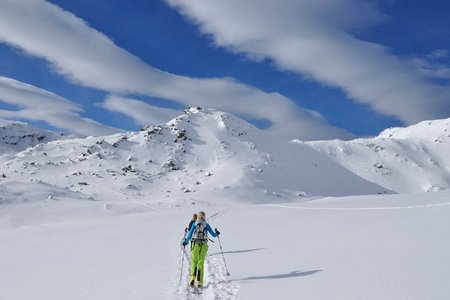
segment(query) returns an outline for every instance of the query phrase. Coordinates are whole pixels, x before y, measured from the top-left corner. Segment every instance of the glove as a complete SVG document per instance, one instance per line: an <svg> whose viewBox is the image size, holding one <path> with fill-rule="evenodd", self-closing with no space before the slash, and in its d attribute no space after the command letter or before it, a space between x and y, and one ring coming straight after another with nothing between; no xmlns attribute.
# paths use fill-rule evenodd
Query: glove
<svg viewBox="0 0 450 300"><path fill-rule="evenodd" d="M216 229L218 228L215 228L215 232L217 235L218 237L220 234L220 232Z"/></svg>
<svg viewBox="0 0 450 300"><path fill-rule="evenodd" d="M186 229L185 227L185 233L189 232L188 231L187 227Z"/></svg>
<svg viewBox="0 0 450 300"><path fill-rule="evenodd" d="M185 241L184 240L182 244L183 246L183 247L187 245L188 243Z"/></svg>

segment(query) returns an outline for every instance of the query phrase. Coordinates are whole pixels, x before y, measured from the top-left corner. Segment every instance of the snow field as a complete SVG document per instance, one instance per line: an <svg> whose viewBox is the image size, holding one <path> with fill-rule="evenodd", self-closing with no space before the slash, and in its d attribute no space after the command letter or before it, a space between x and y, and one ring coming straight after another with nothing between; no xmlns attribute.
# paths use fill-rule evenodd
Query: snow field
<svg viewBox="0 0 450 300"><path fill-rule="evenodd" d="M438 206L425 206L417 205L411 209L410 196L377 196L340 198L313 201L290 208L267 206L254 207L250 213L244 208L234 214L233 221L242 220L242 224L252 235L240 235L238 243L242 254L230 255L230 269L233 274L233 280L239 283L240 289L237 299L275 299L282 295L283 299L446 299L450 292L446 283L449 273L450 262L447 257L450 244L446 237L450 232L450 223L446 217L450 210L448 192L435 199L423 194L412 202L426 204L434 203ZM232 218L227 218L224 228L231 226ZM410 208L400 209L401 205Z"/></svg>
<svg viewBox="0 0 450 300"><path fill-rule="evenodd" d="M82 219L66 222L6 229L0 231L0 279L1 299L186 299L273 299L281 297L285 299L447 299L450 290L447 284L450 273L450 263L448 259L450 226L450 198L448 192L410 195L385 195L319 199L301 203L286 203L279 206L267 205L245 205L231 204L225 207L220 205L167 207L163 209L122 216L112 216L93 219ZM180 240L191 215L199 210L206 210L207 217L219 213L208 222L221 231L221 239L230 275L226 276L218 242L210 243L206 264L205 282L208 286L200 297L186 294L188 264L185 260L184 279L180 287Z"/></svg>

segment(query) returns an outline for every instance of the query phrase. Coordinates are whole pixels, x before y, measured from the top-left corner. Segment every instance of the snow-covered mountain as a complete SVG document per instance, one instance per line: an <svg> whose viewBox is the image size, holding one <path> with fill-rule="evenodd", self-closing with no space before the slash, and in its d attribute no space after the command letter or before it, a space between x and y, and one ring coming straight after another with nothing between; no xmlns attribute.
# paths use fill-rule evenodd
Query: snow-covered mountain
<svg viewBox="0 0 450 300"><path fill-rule="evenodd" d="M41 143L45 143L62 138L62 136L52 132L38 128L28 124L17 122L13 122L2 120L0 120L0 154L10 153L14 153L22 151L29 147L35 146Z"/></svg>
<svg viewBox="0 0 450 300"><path fill-rule="evenodd" d="M384 193L386 189L363 179L336 162L352 162L369 179L404 187L424 179L418 171L408 176L411 160L425 162L430 155L446 169L447 121L434 121L403 129L393 129L383 132L379 137L348 142L289 142L264 133L241 119L219 111L191 108L183 115L163 125L146 127L138 132L80 139L60 139L30 147L0 157L0 289L5 299L276 299L284 299L447 299L450 292L447 282L450 275L449 251L450 205L449 190L432 193L400 195ZM206 211L208 223L221 230L221 243L210 243L205 265L205 288L202 295L193 295L187 288L190 253L179 246L192 212ZM445 177L445 172L429 164L423 171L430 177L433 170ZM397 177L384 173L389 162ZM345 197L304 197L322 195L354 195ZM334 151L346 153L341 156L327 156Z"/></svg>
<svg viewBox="0 0 450 300"><path fill-rule="evenodd" d="M441 120L426 121L404 128L393 128L387 129L374 138L360 139L349 141L317 141L305 143L327 155L356 174L370 181L378 184L386 188L400 193L437 191L450 188L450 118Z"/></svg>
<svg viewBox="0 0 450 300"><path fill-rule="evenodd" d="M119 195L125 200L142 200L183 198L187 201L209 200L212 191L216 199L228 199L230 195L239 195L238 201L255 203L278 201L309 196L319 196L385 193L386 190L357 176L325 156L305 145L298 145L270 136L239 118L219 111L191 108L179 117L161 126L147 126L140 131L103 137L90 137L83 139L67 139L54 141L24 150L13 157L0 161L5 178L0 183L5 190L11 182L37 183L52 186L56 189L78 193L89 199L106 201ZM31 197L21 195L22 202Z"/></svg>

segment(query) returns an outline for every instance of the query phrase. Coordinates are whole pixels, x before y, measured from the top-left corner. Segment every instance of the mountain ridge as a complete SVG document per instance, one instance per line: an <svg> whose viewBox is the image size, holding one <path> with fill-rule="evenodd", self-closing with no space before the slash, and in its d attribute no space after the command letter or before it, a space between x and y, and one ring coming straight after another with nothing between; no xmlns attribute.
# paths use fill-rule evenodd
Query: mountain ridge
<svg viewBox="0 0 450 300"><path fill-rule="evenodd" d="M53 132L36 127L25 123L0 120L0 153L10 153L19 152L24 150L29 147L33 147L39 144L44 143L63 138L65 136L57 134Z"/></svg>
<svg viewBox="0 0 450 300"><path fill-rule="evenodd" d="M308 146L296 145L269 135L238 117L218 111L199 108L190 108L182 115L162 125L146 126L137 132L122 133L109 136L58 140L28 148L1 162L7 180L30 182L42 181L56 187L83 194L88 198L107 201L113 195L122 194L124 200L129 199L151 201L159 201L183 198L188 202L206 200L212 192L218 199L228 200L231 194L238 195L242 202L262 203L298 199L314 196L340 196L354 194L372 194L389 192L384 188L360 178Z"/></svg>
<svg viewBox="0 0 450 300"><path fill-rule="evenodd" d="M316 149L356 174L372 182L399 193L431 192L450 188L450 160L448 154L450 150L450 119L425 121L406 127L398 127L386 129L377 136L372 138L362 138L349 141L315 141L305 143Z"/></svg>

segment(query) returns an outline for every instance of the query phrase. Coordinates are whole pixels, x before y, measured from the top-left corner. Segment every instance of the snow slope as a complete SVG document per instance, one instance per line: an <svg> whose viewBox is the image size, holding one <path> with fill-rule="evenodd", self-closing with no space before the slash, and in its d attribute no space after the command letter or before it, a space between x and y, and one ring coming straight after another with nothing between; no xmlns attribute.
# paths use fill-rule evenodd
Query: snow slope
<svg viewBox="0 0 450 300"><path fill-rule="evenodd" d="M448 281L450 270L449 250L450 214L449 191L425 194L360 196L318 199L302 203L247 205L215 203L190 205L180 200L177 207L152 205L155 210L124 216L88 219L10 229L0 231L0 299L190 299L335 299L370 299L446 300L450 292ZM192 212L205 209L211 226L219 228L226 260L231 276L227 277L217 241L209 244L205 277L207 288L202 296L192 296L186 292L188 260L184 261L182 282L180 286L180 271L182 256L179 242Z"/></svg>
<svg viewBox="0 0 450 300"><path fill-rule="evenodd" d="M450 119L427 121L404 128L392 128L384 131L378 136L374 138L360 139L349 141L321 141L307 142L306 144L321 152L356 174L387 189L401 193L437 191L450 188Z"/></svg>

